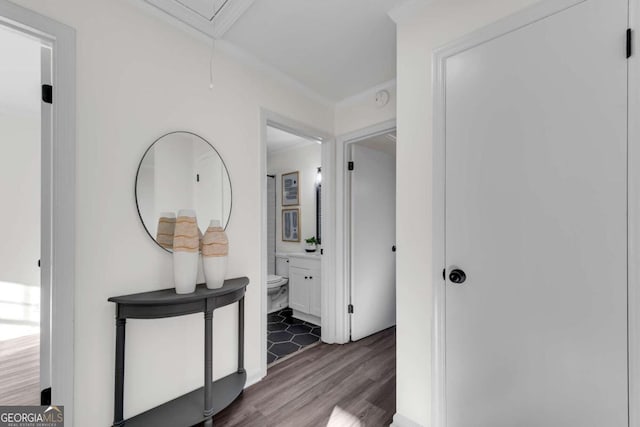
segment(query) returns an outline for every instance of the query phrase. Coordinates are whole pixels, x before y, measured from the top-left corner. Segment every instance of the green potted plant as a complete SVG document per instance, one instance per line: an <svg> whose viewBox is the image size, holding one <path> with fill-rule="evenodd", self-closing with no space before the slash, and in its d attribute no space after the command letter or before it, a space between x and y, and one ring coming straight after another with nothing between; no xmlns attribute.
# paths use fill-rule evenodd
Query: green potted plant
<svg viewBox="0 0 640 427"><path fill-rule="evenodd" d="M317 241L314 235L312 237L305 239L305 251L308 252L315 252L317 248Z"/></svg>

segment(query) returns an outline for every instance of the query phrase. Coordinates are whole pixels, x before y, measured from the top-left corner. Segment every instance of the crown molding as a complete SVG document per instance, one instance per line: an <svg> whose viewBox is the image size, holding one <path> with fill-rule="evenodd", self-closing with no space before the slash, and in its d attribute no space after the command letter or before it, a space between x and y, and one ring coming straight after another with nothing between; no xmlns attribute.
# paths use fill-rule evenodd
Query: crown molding
<svg viewBox="0 0 640 427"><path fill-rule="evenodd" d="M409 0L393 8L387 13L390 18L397 24L401 24L408 19L418 14L435 1L436 0Z"/></svg>
<svg viewBox="0 0 640 427"><path fill-rule="evenodd" d="M396 80L395 78L370 88L362 92L344 99L340 101L335 104L336 109L339 109L355 105L374 97L377 92L381 90L395 89L396 85Z"/></svg>
<svg viewBox="0 0 640 427"><path fill-rule="evenodd" d="M249 66L269 76L280 83L321 104L327 107L334 107L336 102L318 93L302 83L283 72L233 44L225 40L217 40L215 43L216 49L224 52L235 59L239 62Z"/></svg>

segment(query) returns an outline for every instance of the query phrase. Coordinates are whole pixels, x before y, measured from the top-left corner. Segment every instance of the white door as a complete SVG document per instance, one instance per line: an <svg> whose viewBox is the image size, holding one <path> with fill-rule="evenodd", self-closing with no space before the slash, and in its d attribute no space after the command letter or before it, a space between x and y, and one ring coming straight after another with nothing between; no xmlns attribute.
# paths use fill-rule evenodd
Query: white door
<svg viewBox="0 0 640 427"><path fill-rule="evenodd" d="M529 24L480 42L445 59L446 170L445 255L448 269L445 296L445 383L446 427L627 427L627 191L627 65L624 42L627 25L627 0L586 0L564 10L531 19ZM454 281L456 267L467 275L460 285Z"/></svg>
<svg viewBox="0 0 640 427"><path fill-rule="evenodd" d="M355 341L392 326L396 324L395 297L395 181L396 173L394 156L379 150L373 149L354 143L352 147L351 157L354 164L354 170L350 172L351 176L351 302L353 306L353 313L351 317L351 339Z"/></svg>

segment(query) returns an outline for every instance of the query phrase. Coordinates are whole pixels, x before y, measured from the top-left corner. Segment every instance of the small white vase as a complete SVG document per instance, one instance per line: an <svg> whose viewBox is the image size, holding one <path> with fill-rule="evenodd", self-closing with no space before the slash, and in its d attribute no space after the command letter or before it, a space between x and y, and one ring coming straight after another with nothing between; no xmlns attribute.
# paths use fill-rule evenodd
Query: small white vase
<svg viewBox="0 0 640 427"><path fill-rule="evenodd" d="M220 225L220 221L216 220L212 220L202 240L202 255L204 272L207 288L212 289L217 289L222 287L226 276L226 272L228 255L228 239L224 230Z"/></svg>
<svg viewBox="0 0 640 427"><path fill-rule="evenodd" d="M180 210L177 217L173 242L173 253L174 281L177 294L186 294L194 292L196 287L200 244L195 211L191 210Z"/></svg>

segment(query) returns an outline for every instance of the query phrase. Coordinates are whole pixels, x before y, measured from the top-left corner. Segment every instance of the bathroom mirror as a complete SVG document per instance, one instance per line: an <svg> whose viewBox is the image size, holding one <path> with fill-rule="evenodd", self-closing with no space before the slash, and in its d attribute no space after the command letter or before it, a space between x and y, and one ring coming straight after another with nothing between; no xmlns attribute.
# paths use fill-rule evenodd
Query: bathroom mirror
<svg viewBox="0 0 640 427"><path fill-rule="evenodd" d="M139 165L136 177L135 190L136 203L140 218L148 234L158 245L171 252L173 239L171 222L180 209L192 209L196 211L199 229L204 233L211 220L218 220L225 229L230 217L232 202L232 192L228 170L219 154L209 142L194 133L177 131L165 135L156 140L145 152Z"/></svg>

